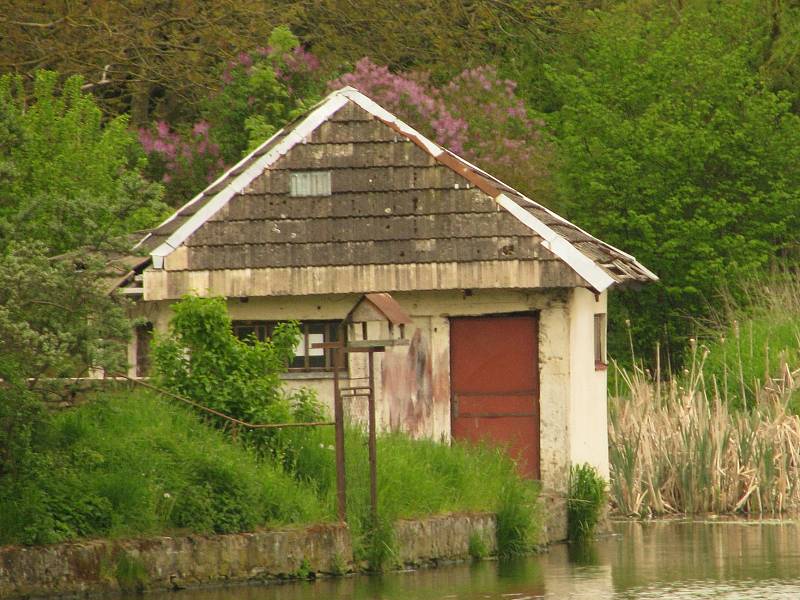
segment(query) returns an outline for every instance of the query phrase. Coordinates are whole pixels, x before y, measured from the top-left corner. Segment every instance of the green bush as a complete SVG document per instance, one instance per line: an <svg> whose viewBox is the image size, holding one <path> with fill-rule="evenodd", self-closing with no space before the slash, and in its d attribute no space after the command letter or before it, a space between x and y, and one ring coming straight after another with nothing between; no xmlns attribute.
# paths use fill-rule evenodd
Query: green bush
<svg viewBox="0 0 800 600"><path fill-rule="evenodd" d="M709 385L717 384L721 395L729 405L735 408L753 408L761 391L771 378L784 378L786 365L793 371L800 361L800 289L793 275L786 273L751 277L746 283L738 285L737 298L727 291L722 293L720 306L709 319L700 325L696 342L690 342L685 363L689 372L701 370ZM791 404L796 413L796 398Z"/></svg>
<svg viewBox="0 0 800 600"><path fill-rule="evenodd" d="M301 338L297 322L280 323L274 330L270 339L263 341L252 338L246 341L238 339L234 334L224 297L206 298L188 295L171 306L174 313L168 335L156 335L153 352L157 383L166 389L230 416L249 423L272 423L314 421L322 420L323 412L312 391L305 389L290 393L284 390L280 377L285 371ZM237 435L263 455L269 455L289 468L296 459L296 449L308 434L306 429L237 429ZM229 430L230 422L216 417L215 425Z"/></svg>
<svg viewBox="0 0 800 600"><path fill-rule="evenodd" d="M296 441L291 468L231 440L178 403L145 393L123 393L98 396L85 406L48 417L32 445L25 469L4 475L0 484L0 543L42 544L89 537L119 537L184 532L221 533L251 530L263 525L311 523L334 519L336 503L336 478L332 428L310 429ZM392 562L395 550L393 524L396 520L452 512L485 511L498 514L498 541L501 554L521 553L530 549L536 526L536 485L518 477L514 463L497 449L410 439L397 433L378 437L378 523L373 522L369 501L369 467L365 432L352 428L346 434L348 501L348 521L354 536L356 556L377 571Z"/></svg>
<svg viewBox="0 0 800 600"><path fill-rule="evenodd" d="M599 474L595 468L587 463L581 465L573 465L570 471L569 490L569 496L567 502L568 534L569 540L578 541L590 539L594 534L597 525L607 503L607 482Z"/></svg>
<svg viewBox="0 0 800 600"><path fill-rule="evenodd" d="M532 549L538 533L538 523L536 507L537 489L527 482L515 477L508 477L503 483L499 491L499 501L496 509L497 519L497 543L499 555L505 557L524 554Z"/></svg>

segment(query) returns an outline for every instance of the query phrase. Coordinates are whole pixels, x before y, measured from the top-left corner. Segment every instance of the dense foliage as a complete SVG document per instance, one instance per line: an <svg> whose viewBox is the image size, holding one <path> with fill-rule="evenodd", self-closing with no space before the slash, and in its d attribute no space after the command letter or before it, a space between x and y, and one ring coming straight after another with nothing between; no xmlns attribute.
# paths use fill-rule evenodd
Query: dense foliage
<svg viewBox="0 0 800 600"><path fill-rule="evenodd" d="M277 27L271 32L266 45L242 52L225 63L219 76L219 88L198 104L199 118L194 124L176 124L177 130L165 121L159 121L152 128L140 127L139 138L149 158L148 173L151 178L164 182L168 203L180 206L219 175L225 165L236 163L244 154L269 138L282 126L307 110L318 100L325 86L317 58L300 46L298 39L285 27Z"/></svg>
<svg viewBox="0 0 800 600"><path fill-rule="evenodd" d="M397 11L396 3L331 0L313 3L219 2L212 11L136 4L135 11L116 1L85 8L48 1L36 6L9 2L0 32L13 41L0 51L6 71L23 74L27 96L35 96L38 67L56 68L66 75L80 74L109 119L130 113L150 160L146 175L166 185L170 205L184 202L257 143L319 98L329 80L357 85L432 137L567 215L592 233L630 251L660 275L663 283L616 296L611 318L613 354L624 349L621 323L630 318L637 350L651 356L656 339L678 364L692 317L705 314L720 282L734 282L777 259L796 260L797 142L800 13L789 3L760 0L662 2L623 0L612 2L414 2ZM69 216L48 225L24 222L20 232L50 228L62 236L82 238L96 229L79 228ZM25 132L7 106L0 108L0 139L15 147ZM16 167L0 151L0 182ZM38 182L35 189L62 190L61 182ZM0 219L26 214L0 205ZM33 199L34 214L49 214L50 207ZM78 165L81 176L97 177L85 164ZM143 197L138 182L125 193ZM97 208L108 213L105 199Z"/></svg>
<svg viewBox="0 0 800 600"><path fill-rule="evenodd" d="M142 178L143 154L135 136L129 130L125 116L105 122L93 98L81 90L83 80L76 76L65 81L61 89L57 73L41 71L36 74L32 100L28 98L20 78L5 76L0 79L0 227L0 253L4 252L11 241L29 242L35 240L42 242L50 254L57 254L83 246L99 247L117 236L152 225L166 208L161 202L161 187Z"/></svg>
<svg viewBox="0 0 800 600"><path fill-rule="evenodd" d="M187 296L172 306L173 314L168 335L156 336L153 345L153 357L157 383L166 389L230 417L254 424L322 421L322 410L312 392L303 389L290 393L282 385L280 375L286 371L300 339L299 329L296 322L280 323L264 342L256 339L240 340L234 334L225 299ZM236 437L240 437L262 454L266 454L290 467L296 459L297 445L304 438L304 431L295 429L243 429L222 418L214 420L216 425L227 429Z"/></svg>
<svg viewBox="0 0 800 600"><path fill-rule="evenodd" d="M206 533L250 530L267 523L292 523L326 519L328 515L311 489L297 482L272 463L258 461L253 453L229 442L220 434L180 407L147 395L127 393L95 398L90 404L52 417L33 442L34 458L26 471L5 477L0 486L0 545L10 543L41 544L85 537L129 536L180 531Z"/></svg>
<svg viewBox="0 0 800 600"><path fill-rule="evenodd" d="M428 135L569 217L592 233L634 254L661 277L661 283L612 295L610 351L618 356L627 345L626 320L637 355L650 357L658 340L675 368L688 356L686 377L696 385L693 363L701 357L714 397L747 406L796 354L795 294L764 303L744 292L741 282L781 261L796 270L800 198L800 34L800 11L791 3L763 0L613 1L410 2L324 0L312 3L223 0L201 10L190 3L175 8L156 3L0 2L0 71L0 414L0 528L13 541L42 541L179 527L197 530L234 530L270 519L301 520L332 512L332 465L328 431L236 435L262 459L281 462L265 475L248 450L236 457L250 472L201 463L167 444L172 431L151 432L114 401L50 421L40 408L40 397L65 391L50 384L50 376L81 375L96 367L120 369L126 329L123 306L106 296L107 252L124 235L156 223L169 205L182 204L253 147L339 84L354 84ZM246 421L314 420L320 412L312 397L281 392L277 379L296 343L296 329L286 324L267 344L235 340L222 301L188 299L178 306L171 336L160 340L157 352L163 386ZM380 442L391 469L381 469L386 519L426 510L491 507L500 513L499 530L509 549L528 547L531 493L486 451L451 451L388 436ZM353 523L374 537L362 550L374 564L385 560L391 532L368 522L363 438L350 434ZM696 317L709 316L723 284L736 308L734 320L684 351ZM170 470L174 459L226 483L212 492L195 480L138 479L136 468L150 460ZM257 484L236 488L232 476L252 482L263 476L285 492L290 515L256 507L265 498ZM156 403L144 412L180 429L203 428L188 415L174 415ZM763 445L764 499L771 494L774 471L768 431ZM152 455L121 433L121 418L157 447ZM182 508L163 504L182 484L196 503ZM129 506L119 490L124 477L139 483ZM680 465L690 489L705 487L686 461ZM218 433L207 433L203 452L217 452ZM93 421L121 434L103 440ZM128 471L119 457L131 452L137 457ZM737 421L743 436L756 421ZM209 521L212 508L224 521ZM710 447L698 433L698 449ZM487 471L498 480L485 486Z"/></svg>
<svg viewBox="0 0 800 600"><path fill-rule="evenodd" d="M21 79L8 76L0 77L0 476L39 468L31 446L45 425L40 403L43 398L70 395L69 386L52 378L85 376L93 369L119 370L125 364L124 343L130 334L123 304L108 295L109 278L115 274L108 261L119 238L138 228L151 226L166 207L160 202L161 188L142 177L143 155L123 116L106 123L92 96L81 91L82 81L78 76L61 83L55 73L39 71L30 98L26 95Z"/></svg>
<svg viewBox="0 0 800 600"><path fill-rule="evenodd" d="M51 378L85 376L93 368L105 368L112 372L124 365L124 343L130 332L122 306L109 297L103 283L103 267L87 256L78 269L73 260L55 260L47 257L41 244L32 244L27 246L11 246L4 255L0 252L0 477L37 468L31 446L44 427L42 399L64 398L72 393L69 384Z"/></svg>
<svg viewBox="0 0 800 600"><path fill-rule="evenodd" d="M263 342L253 339L248 342L238 339L233 333L225 299L188 296L171 306L174 315L170 323L169 335L156 337L153 353L158 382L165 387L187 397L205 401L205 405L247 421L269 421L272 410L284 411L278 406L283 399L280 388L280 375L294 355L294 348L299 341L299 330L295 323L280 324L271 338Z"/></svg>
<svg viewBox="0 0 800 600"><path fill-rule="evenodd" d="M435 85L427 72L392 73L386 66L377 65L367 57L357 62L354 69L329 83L329 89L337 89L346 84L355 87L441 145L477 164L494 175L532 195L545 190L548 161L548 148L542 132L543 121L529 117L525 103L516 93L516 82L500 77L495 67L484 65L463 71L443 85Z"/></svg>
<svg viewBox="0 0 800 600"><path fill-rule="evenodd" d="M558 185L570 216L582 226L630 252L663 277L663 282L623 296L619 317L631 319L635 338L644 348L653 347L667 325L666 341L685 340L691 329L687 315L700 315L722 281L735 282L766 268L773 259L794 250L800 212L800 118L792 112L791 95L773 91L751 67L755 52L748 36L733 44L716 22L730 23L737 10L724 5L716 10L687 11L677 19L668 10L643 17L620 11L597 15L595 28L587 38L581 66L572 72L553 70L549 72L564 105L551 121L557 129L561 158Z"/></svg>
<svg viewBox="0 0 800 600"><path fill-rule="evenodd" d="M127 392L114 395L98 395L91 403L49 418L32 443L33 459L25 470L4 476L0 490L0 543L41 544L86 537L246 531L262 525L311 523L335 518L335 474L331 430L303 437L298 443L299 459L291 469L259 457L241 444L236 444L173 400ZM378 438L380 507L382 522L390 525L396 518L424 516L431 513L488 510L498 511L504 552L529 549L537 524L534 487L518 478L513 465L500 451L458 445L454 447L392 435ZM380 537L370 537L373 530L369 510L369 470L364 432L352 430L347 433L347 462L349 522L358 544L358 556L378 567L392 559L391 525L382 529Z"/></svg>

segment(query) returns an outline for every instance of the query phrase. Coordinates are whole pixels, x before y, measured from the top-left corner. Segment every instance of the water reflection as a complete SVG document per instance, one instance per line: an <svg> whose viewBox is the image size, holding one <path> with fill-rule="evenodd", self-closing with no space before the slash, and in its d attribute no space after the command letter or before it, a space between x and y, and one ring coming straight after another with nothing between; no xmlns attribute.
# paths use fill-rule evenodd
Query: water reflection
<svg viewBox="0 0 800 600"><path fill-rule="evenodd" d="M155 600L308 600L312 599L411 600L517 600L574 598L642 600L672 598L780 598L800 598L800 529L795 521L750 522L734 521L673 521L667 522L614 524L615 535L585 546L555 545L547 554L510 561L456 565L438 569L310 582L222 588L151 596Z"/></svg>

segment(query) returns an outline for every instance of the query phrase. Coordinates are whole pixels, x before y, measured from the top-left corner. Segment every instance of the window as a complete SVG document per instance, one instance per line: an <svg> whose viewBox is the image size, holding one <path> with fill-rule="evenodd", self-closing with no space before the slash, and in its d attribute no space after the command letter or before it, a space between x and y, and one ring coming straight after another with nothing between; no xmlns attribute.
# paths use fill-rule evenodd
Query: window
<svg viewBox="0 0 800 600"><path fill-rule="evenodd" d="M333 371L333 353L331 349L313 348L313 344L340 340L340 321L307 321L300 323L301 337L294 360L290 365L290 371ZM246 340L252 336L261 341L269 338L278 322L274 321L233 321L233 332L240 339Z"/></svg>
<svg viewBox="0 0 800 600"><path fill-rule="evenodd" d="M605 368L607 364L606 331L606 314L603 313L594 315L594 352L595 368Z"/></svg>
<svg viewBox="0 0 800 600"><path fill-rule="evenodd" d="M290 196L331 196L331 171L302 171L300 172L292 172L290 175Z"/></svg>

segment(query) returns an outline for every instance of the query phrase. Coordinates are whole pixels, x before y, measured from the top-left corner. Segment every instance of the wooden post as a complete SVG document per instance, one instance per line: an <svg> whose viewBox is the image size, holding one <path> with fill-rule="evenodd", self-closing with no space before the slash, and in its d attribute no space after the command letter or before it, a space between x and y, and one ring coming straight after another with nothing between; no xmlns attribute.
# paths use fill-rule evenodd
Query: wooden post
<svg viewBox="0 0 800 600"><path fill-rule="evenodd" d="M346 492L344 430L344 413L339 381L339 371L342 365L342 358L345 351L342 343L333 348L334 358L334 409L335 431L335 454L337 477L337 495L338 515L340 522L346 522Z"/></svg>
<svg viewBox="0 0 800 600"><path fill-rule="evenodd" d="M376 436L376 409L375 394L374 371L374 351L368 351L368 365L369 387L368 405L369 419L368 443L369 455L370 477L370 491L371 513L373 526L377 526L377 519L378 515L377 504L377 459Z"/></svg>

